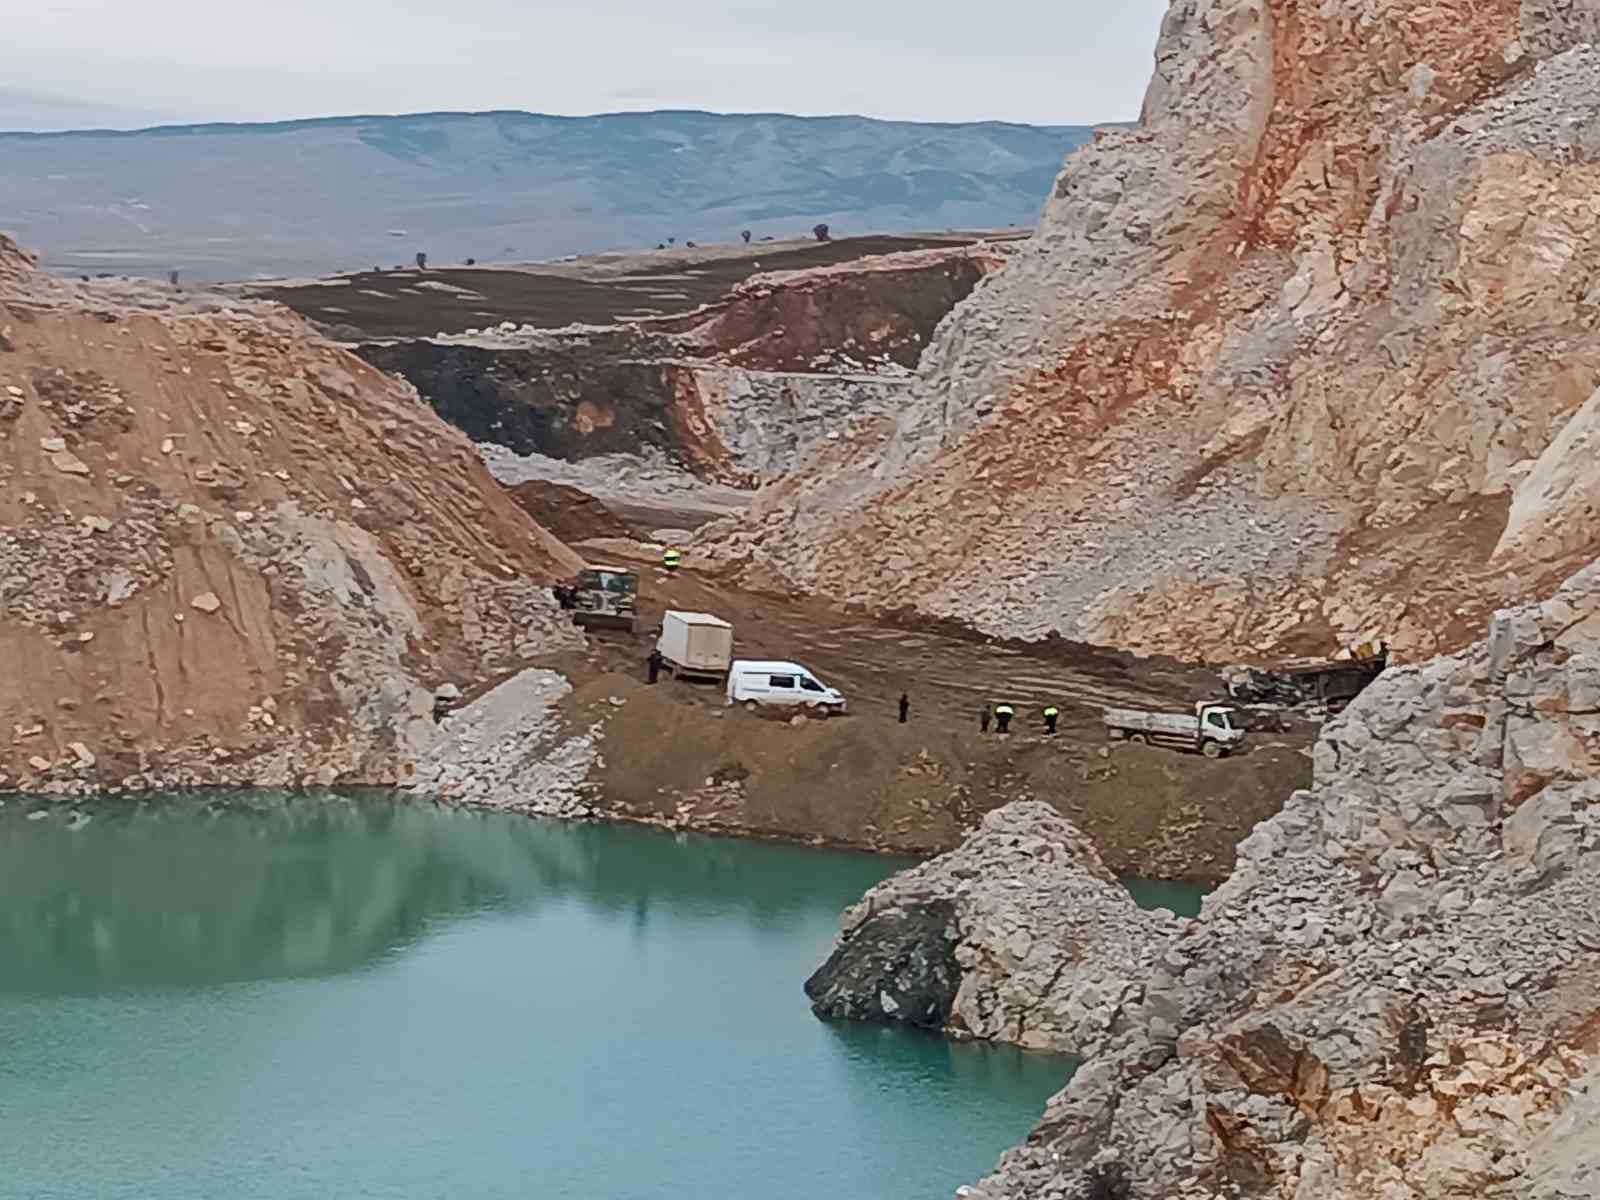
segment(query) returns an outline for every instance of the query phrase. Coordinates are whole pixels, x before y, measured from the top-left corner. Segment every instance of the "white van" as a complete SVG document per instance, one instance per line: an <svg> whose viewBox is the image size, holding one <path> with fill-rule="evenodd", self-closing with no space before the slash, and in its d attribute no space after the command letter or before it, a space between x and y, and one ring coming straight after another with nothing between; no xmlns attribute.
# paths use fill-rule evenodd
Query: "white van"
<svg viewBox="0 0 1600 1200"><path fill-rule="evenodd" d="M743 704L751 710L761 706L792 706L805 707L822 714L843 713L847 707L846 699L836 690L823 684L810 670L798 663L783 661L757 661L737 660L730 665L726 694L728 704Z"/></svg>

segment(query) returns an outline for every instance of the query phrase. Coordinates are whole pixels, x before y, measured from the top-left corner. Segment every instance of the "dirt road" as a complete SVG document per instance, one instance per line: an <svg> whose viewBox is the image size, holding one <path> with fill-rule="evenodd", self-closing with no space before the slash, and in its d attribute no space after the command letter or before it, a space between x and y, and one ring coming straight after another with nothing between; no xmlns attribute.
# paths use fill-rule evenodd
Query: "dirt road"
<svg viewBox="0 0 1600 1200"><path fill-rule="evenodd" d="M566 708L574 728L606 727L597 801L620 817L711 830L884 850L931 852L951 847L987 810L1020 798L1046 799L1089 831L1114 869L1151 878L1215 880L1230 871L1236 842L1310 778L1305 738L1257 741L1247 753L1217 762L1164 749L1108 744L1098 714L1103 703L1177 707L1218 693L1219 681L1208 672L1077 646L1002 646L946 629L907 631L831 610L813 601L753 595L686 572L674 577L645 568L638 634L597 633L588 652L551 662L575 680ZM737 655L798 659L848 696L852 711L846 718L792 722L725 707L720 687L669 681L646 687L642 663L666 607L714 612L735 624ZM1011 737L979 734L979 706L1002 698L1019 710ZM1061 733L1044 738L1039 710L1052 701L1062 709ZM911 721L898 725L895 704L902 690L912 698Z"/></svg>

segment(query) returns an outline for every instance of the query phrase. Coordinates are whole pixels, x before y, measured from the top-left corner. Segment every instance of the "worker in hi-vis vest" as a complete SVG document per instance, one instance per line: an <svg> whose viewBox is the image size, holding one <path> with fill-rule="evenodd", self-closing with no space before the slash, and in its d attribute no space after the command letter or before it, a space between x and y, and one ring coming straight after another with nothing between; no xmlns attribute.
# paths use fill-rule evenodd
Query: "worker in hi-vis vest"
<svg viewBox="0 0 1600 1200"><path fill-rule="evenodd" d="M662 559L662 565L668 572L675 572L681 564L684 552L675 547L670 547L663 552Z"/></svg>
<svg viewBox="0 0 1600 1200"><path fill-rule="evenodd" d="M1057 731L1057 724L1059 716L1059 709L1052 704L1045 707L1043 713L1046 735L1054 735Z"/></svg>
<svg viewBox="0 0 1600 1200"><path fill-rule="evenodd" d="M1003 703L998 705L994 709L997 733L1007 735L1010 723L1015 711L1011 705Z"/></svg>

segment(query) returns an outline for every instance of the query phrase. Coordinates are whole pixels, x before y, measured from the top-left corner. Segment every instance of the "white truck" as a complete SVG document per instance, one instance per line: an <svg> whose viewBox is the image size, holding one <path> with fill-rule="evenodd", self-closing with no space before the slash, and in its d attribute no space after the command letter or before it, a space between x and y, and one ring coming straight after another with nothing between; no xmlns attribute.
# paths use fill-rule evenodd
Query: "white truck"
<svg viewBox="0 0 1600 1200"><path fill-rule="evenodd" d="M1133 709L1106 708L1102 717L1110 739L1173 746L1198 751L1211 758L1221 757L1238 747L1246 736L1244 730L1232 724L1230 714L1236 710L1228 706L1202 701L1195 704L1193 713L1159 713Z"/></svg>
<svg viewBox="0 0 1600 1200"><path fill-rule="evenodd" d="M664 613L662 627L655 646L668 673L676 677L708 679L721 683L727 676L732 659L733 631L731 624L713 615L705 613L669 610Z"/></svg>
<svg viewBox="0 0 1600 1200"><path fill-rule="evenodd" d="M751 711L766 706L802 707L819 716L842 714L847 711L847 701L841 693L821 682L809 669L795 662L739 660L733 663L728 674L727 701L729 705L742 704Z"/></svg>

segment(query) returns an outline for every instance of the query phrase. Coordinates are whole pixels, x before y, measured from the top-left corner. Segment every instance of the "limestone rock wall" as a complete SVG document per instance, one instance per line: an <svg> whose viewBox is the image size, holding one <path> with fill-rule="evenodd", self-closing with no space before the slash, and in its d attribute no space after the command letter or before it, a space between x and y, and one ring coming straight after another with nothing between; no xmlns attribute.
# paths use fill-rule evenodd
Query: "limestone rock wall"
<svg viewBox="0 0 1600 1200"><path fill-rule="evenodd" d="M1140 127L1102 133L1069 160L1045 206L1039 234L942 323L894 429L862 428L848 446L762 495L749 517L712 535L714 552L849 601L894 608L907 602L1010 634L1068 637L1214 660L1325 652L1374 632L1414 659L1468 645L1490 610L1554 587L1600 545L1588 405L1600 384L1600 64L1593 4L1460 0L1173 0Z"/></svg>
<svg viewBox="0 0 1600 1200"><path fill-rule="evenodd" d="M1093 1195L1114 1183L1126 1197L1280 1197L1284 1200L1439 1200L1446 1197L1543 1198L1596 1196L1594 1080L1600 1067L1600 716L1600 563L1573 576L1549 602L1495 614L1485 642L1423 667L1390 670L1327 729L1317 748L1315 782L1242 844L1237 872L1162 952L1124 1026L1051 1103L1037 1132L970 1195L984 1199Z"/></svg>

